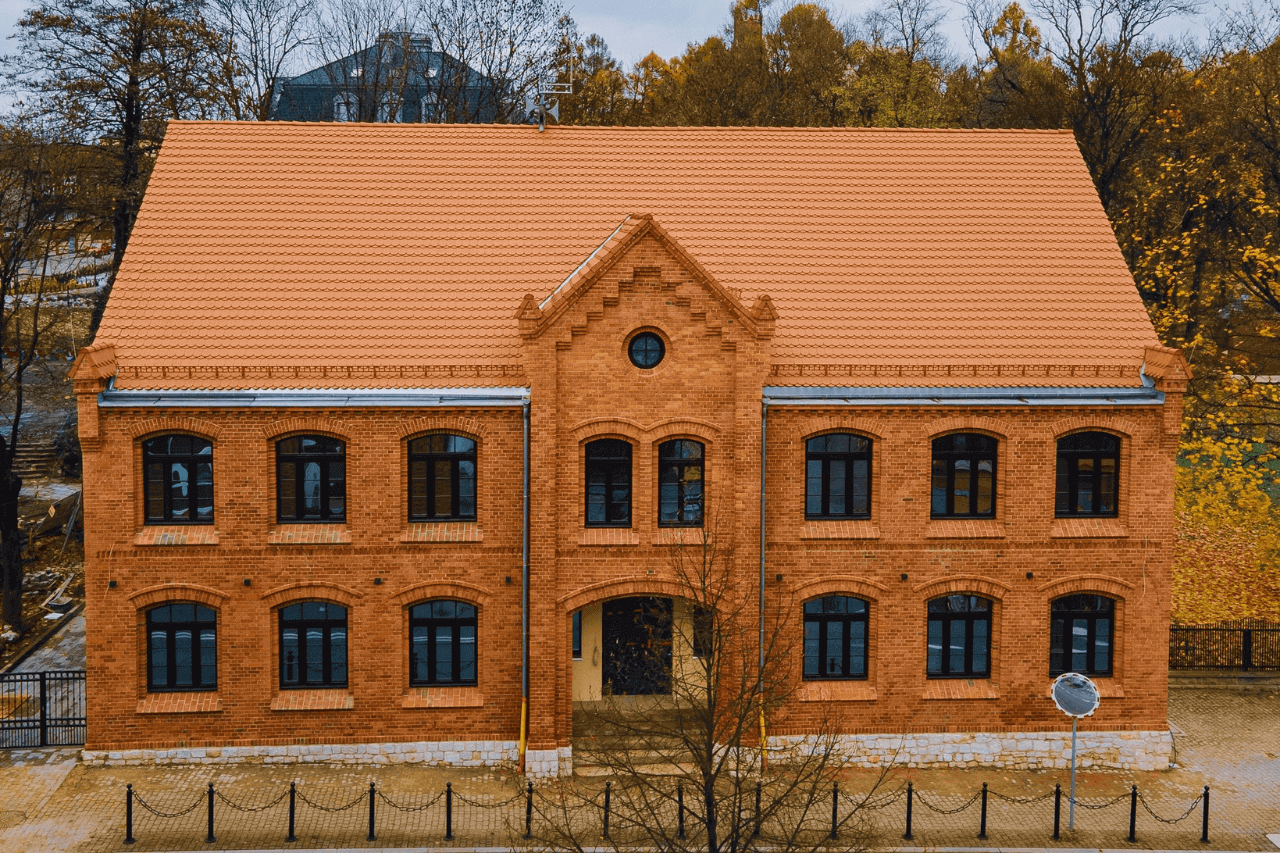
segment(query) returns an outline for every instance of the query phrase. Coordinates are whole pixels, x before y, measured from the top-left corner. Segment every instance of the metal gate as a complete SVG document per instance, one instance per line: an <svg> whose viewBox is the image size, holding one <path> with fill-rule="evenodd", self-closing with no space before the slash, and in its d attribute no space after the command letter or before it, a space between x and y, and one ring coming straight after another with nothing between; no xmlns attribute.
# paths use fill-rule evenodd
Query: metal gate
<svg viewBox="0 0 1280 853"><path fill-rule="evenodd" d="M41 671L0 674L0 748L11 748L84 745L86 721L85 700L85 671Z"/></svg>

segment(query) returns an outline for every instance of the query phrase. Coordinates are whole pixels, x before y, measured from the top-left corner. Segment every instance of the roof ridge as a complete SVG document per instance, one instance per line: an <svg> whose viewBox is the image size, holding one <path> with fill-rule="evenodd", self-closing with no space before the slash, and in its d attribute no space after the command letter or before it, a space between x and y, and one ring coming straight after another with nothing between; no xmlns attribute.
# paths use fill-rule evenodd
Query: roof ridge
<svg viewBox="0 0 1280 853"><path fill-rule="evenodd" d="M679 134L696 132L735 133L766 132L889 135L895 134L1002 135L1051 136L1074 135L1070 128L1046 129L1036 128L867 127L859 126L828 127L751 125L734 126L666 125L625 126L615 125L548 125L546 131L589 134L598 132L659 133L674 133ZM358 128L363 130L378 128L383 132L402 131L425 132L431 130L498 129L529 133L536 129L536 125L489 123L417 123L298 121L245 121L202 119L170 119L169 126L235 126L255 129L248 132L259 132L283 126L304 126L309 128L336 132Z"/></svg>

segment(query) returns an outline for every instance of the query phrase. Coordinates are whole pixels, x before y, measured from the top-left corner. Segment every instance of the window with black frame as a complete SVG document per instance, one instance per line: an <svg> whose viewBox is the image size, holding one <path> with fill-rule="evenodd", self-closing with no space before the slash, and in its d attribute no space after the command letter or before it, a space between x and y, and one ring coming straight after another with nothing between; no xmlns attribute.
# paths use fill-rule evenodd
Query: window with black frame
<svg viewBox="0 0 1280 853"><path fill-rule="evenodd" d="M942 597L928 602L927 673L929 677L988 677L990 673L991 602L983 597L961 594Z"/></svg>
<svg viewBox="0 0 1280 853"><path fill-rule="evenodd" d="M473 605L458 601L438 600L415 605L410 610L410 683L414 686L473 685L477 684L477 611Z"/></svg>
<svg viewBox="0 0 1280 853"><path fill-rule="evenodd" d="M324 602L304 602L282 608L279 613L280 647L280 684L282 688L311 688L346 687L348 680L348 646L347 609L340 605Z"/></svg>
<svg viewBox="0 0 1280 853"><path fill-rule="evenodd" d="M339 439L323 436L294 436L277 442L277 488L278 510L277 517L280 522L342 522L346 520L346 494L345 443Z"/></svg>
<svg viewBox="0 0 1280 853"><path fill-rule="evenodd" d="M704 507L704 444L693 440L679 439L662 443L659 448L659 527L701 527L703 523Z"/></svg>
<svg viewBox="0 0 1280 853"><path fill-rule="evenodd" d="M476 443L471 439L453 434L436 434L420 437L409 442L409 520L414 521L476 520Z"/></svg>
<svg viewBox="0 0 1280 853"><path fill-rule="evenodd" d="M1119 457L1119 438L1113 435L1099 432L1084 432L1065 436L1057 441L1057 461L1055 515L1059 517L1113 517L1117 515L1117 500Z"/></svg>
<svg viewBox="0 0 1280 853"><path fill-rule="evenodd" d="M803 675L805 679L861 679L867 677L868 652L867 647L868 606L865 600L849 596L827 596L804 603L804 664Z"/></svg>
<svg viewBox="0 0 1280 853"><path fill-rule="evenodd" d="M147 440L142 444L145 494L145 521L149 524L213 523L212 442L191 435L168 435Z"/></svg>
<svg viewBox="0 0 1280 853"><path fill-rule="evenodd" d="M621 439L599 439L586 444L585 451L586 486L585 493L585 525L589 527L631 527L632 445Z"/></svg>
<svg viewBox="0 0 1280 853"><path fill-rule="evenodd" d="M217 638L216 613L212 608L190 603L167 603L147 610L146 617L148 644L148 690L152 692L201 691L215 690L217 686Z"/></svg>
<svg viewBox="0 0 1280 853"><path fill-rule="evenodd" d="M1089 675L1111 675L1113 662L1114 600L1104 595L1081 593L1055 599L1051 606L1050 675L1055 676L1068 671Z"/></svg>
<svg viewBox="0 0 1280 853"><path fill-rule="evenodd" d="M870 518L870 492L871 440L859 436L846 434L830 434L809 439L806 443L806 517L811 519L826 518Z"/></svg>
<svg viewBox="0 0 1280 853"><path fill-rule="evenodd" d="M935 439L932 444L931 516L935 518L993 517L995 513L997 440L988 436L977 434L954 434Z"/></svg>

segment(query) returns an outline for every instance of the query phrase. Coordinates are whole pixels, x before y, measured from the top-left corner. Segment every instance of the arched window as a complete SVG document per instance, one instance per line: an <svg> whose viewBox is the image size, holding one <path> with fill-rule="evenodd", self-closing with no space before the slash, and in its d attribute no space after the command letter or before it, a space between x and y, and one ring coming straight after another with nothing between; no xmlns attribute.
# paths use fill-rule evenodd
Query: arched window
<svg viewBox="0 0 1280 853"><path fill-rule="evenodd" d="M474 520L476 516L476 442L459 435L437 434L420 437L409 443L409 519L415 521L452 520Z"/></svg>
<svg viewBox="0 0 1280 853"><path fill-rule="evenodd" d="M691 440L679 439L662 443L659 448L659 527L701 527L703 523L704 507L704 444Z"/></svg>
<svg viewBox="0 0 1280 853"><path fill-rule="evenodd" d="M585 525L589 527L631 527L632 446L628 442L617 439L600 439L588 443L585 448L586 487L585 492Z"/></svg>
<svg viewBox="0 0 1280 853"><path fill-rule="evenodd" d="M870 484L871 440L856 435L830 434L809 439L806 443L806 518L868 518L870 514Z"/></svg>
<svg viewBox="0 0 1280 853"><path fill-rule="evenodd" d="M148 691L157 692L215 690L217 685L217 667L216 612L211 608L193 603L166 603L148 610L146 616L148 643Z"/></svg>
<svg viewBox="0 0 1280 853"><path fill-rule="evenodd" d="M1112 671L1114 619L1114 600L1103 595L1083 593L1062 597L1053 601L1051 607L1050 675L1057 676L1067 671L1090 675L1110 675Z"/></svg>
<svg viewBox="0 0 1280 853"><path fill-rule="evenodd" d="M1098 432L1084 432L1065 436L1057 441L1057 463L1055 515L1060 517L1083 516L1108 517L1117 515L1117 502L1119 455L1119 439L1114 435Z"/></svg>
<svg viewBox="0 0 1280 853"><path fill-rule="evenodd" d="M191 435L170 435L150 439L143 443L143 457L145 500L145 522L151 524L194 523L213 523L212 442Z"/></svg>
<svg viewBox="0 0 1280 853"><path fill-rule="evenodd" d="M279 613L280 645L280 684L282 688L318 688L346 686L348 679L348 642L347 609L340 605L323 602L305 602L283 607Z"/></svg>
<svg viewBox="0 0 1280 853"><path fill-rule="evenodd" d="M932 445L932 466L931 515L935 518L960 517L993 517L995 512L997 440L981 434L954 434L935 439Z"/></svg>
<svg viewBox="0 0 1280 853"><path fill-rule="evenodd" d="M808 601L804 605L804 679L858 679L867 677L867 646L868 606L865 600L847 596L829 596Z"/></svg>
<svg viewBox="0 0 1280 853"><path fill-rule="evenodd" d="M345 443L341 440L324 436L294 436L277 442L277 475L278 520L282 522L343 522L346 517Z"/></svg>
<svg viewBox="0 0 1280 853"><path fill-rule="evenodd" d="M927 672L930 677L988 677L990 669L991 602L979 596L959 594L935 599L928 603Z"/></svg>
<svg viewBox="0 0 1280 853"><path fill-rule="evenodd" d="M410 608L410 684L416 686L449 685L473 685L477 683L477 612L474 605L458 601L439 600L422 603Z"/></svg>

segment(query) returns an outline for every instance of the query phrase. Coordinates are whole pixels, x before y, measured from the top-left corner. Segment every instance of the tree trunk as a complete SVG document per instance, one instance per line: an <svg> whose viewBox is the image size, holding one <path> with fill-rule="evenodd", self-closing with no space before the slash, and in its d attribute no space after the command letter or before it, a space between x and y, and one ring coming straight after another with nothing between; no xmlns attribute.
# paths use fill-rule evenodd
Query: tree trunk
<svg viewBox="0 0 1280 853"><path fill-rule="evenodd" d="M26 631L22 619L23 549L23 534L18 527L18 500L23 480L6 465L8 469L0 474L0 574L3 578L3 621L20 635Z"/></svg>

